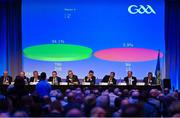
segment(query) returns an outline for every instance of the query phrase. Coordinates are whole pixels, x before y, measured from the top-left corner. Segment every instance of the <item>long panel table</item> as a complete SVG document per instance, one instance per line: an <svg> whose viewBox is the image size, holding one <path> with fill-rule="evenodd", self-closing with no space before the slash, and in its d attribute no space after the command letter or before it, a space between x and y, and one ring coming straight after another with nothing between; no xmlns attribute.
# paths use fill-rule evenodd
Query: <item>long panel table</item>
<svg viewBox="0 0 180 118"><path fill-rule="evenodd" d="M62 93L66 93L64 92L68 89L72 89L81 88L82 90L86 88L89 88L91 90L97 89L101 91L108 89L111 89L109 88L113 89L118 88L122 90L125 89L131 90L132 89L136 89L141 90L148 91L154 88L155 89L162 90L161 86L160 85L146 86L131 86L125 85L127 86L117 85L52 85L52 90L57 89L59 89ZM25 89L30 93L33 93L31 92L35 91L35 85L25 85ZM0 87L0 91L2 94L6 94L7 92L8 85L1 85Z"/></svg>

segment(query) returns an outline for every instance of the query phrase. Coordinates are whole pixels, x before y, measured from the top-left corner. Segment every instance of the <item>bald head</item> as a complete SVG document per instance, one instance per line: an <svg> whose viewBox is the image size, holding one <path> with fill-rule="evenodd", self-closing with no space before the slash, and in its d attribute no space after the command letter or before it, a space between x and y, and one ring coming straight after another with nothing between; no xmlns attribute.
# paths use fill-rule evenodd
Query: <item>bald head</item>
<svg viewBox="0 0 180 118"><path fill-rule="evenodd" d="M8 75L8 71L4 71L3 74L4 77L7 77Z"/></svg>
<svg viewBox="0 0 180 118"><path fill-rule="evenodd" d="M68 117L82 117L82 114L80 110L75 108L70 110L69 110L66 115Z"/></svg>
<svg viewBox="0 0 180 118"><path fill-rule="evenodd" d="M23 71L21 71L19 75L21 76L19 77L24 77L25 76L25 72Z"/></svg>
<svg viewBox="0 0 180 118"><path fill-rule="evenodd" d="M103 108L107 110L108 110L109 105L110 103L109 98L110 97L106 95L102 95L98 97L97 96L96 102L96 106L102 107Z"/></svg>
<svg viewBox="0 0 180 118"><path fill-rule="evenodd" d="M120 90L118 89L120 88L115 88L114 90L114 94L116 94L117 95Z"/></svg>
<svg viewBox="0 0 180 118"><path fill-rule="evenodd" d="M121 102L121 108L123 108L127 106L128 104L129 106L129 100L127 99L123 99Z"/></svg>
<svg viewBox="0 0 180 118"><path fill-rule="evenodd" d="M133 93L132 91L132 98L139 98L140 94L138 91L134 91Z"/></svg>
<svg viewBox="0 0 180 118"><path fill-rule="evenodd" d="M151 89L149 93L150 97L156 98L157 97L159 93L157 89Z"/></svg>
<svg viewBox="0 0 180 118"><path fill-rule="evenodd" d="M96 107L92 109L91 112L91 117L106 117L106 113L104 109L100 107Z"/></svg>
<svg viewBox="0 0 180 118"><path fill-rule="evenodd" d="M68 93L67 99L68 97L68 102L74 102L75 100L75 96L73 92L69 92L71 93Z"/></svg>
<svg viewBox="0 0 180 118"><path fill-rule="evenodd" d="M84 105L87 106L95 106L96 104L96 96L92 94L91 94L87 96L86 96L84 100Z"/></svg>

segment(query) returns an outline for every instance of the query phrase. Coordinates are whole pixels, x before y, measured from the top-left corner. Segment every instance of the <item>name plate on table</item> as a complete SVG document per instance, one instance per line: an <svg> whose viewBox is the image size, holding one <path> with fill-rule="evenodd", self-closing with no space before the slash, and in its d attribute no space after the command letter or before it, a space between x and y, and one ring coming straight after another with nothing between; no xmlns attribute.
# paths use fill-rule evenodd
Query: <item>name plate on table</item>
<svg viewBox="0 0 180 118"><path fill-rule="evenodd" d="M59 85L68 85L68 83L66 82L60 82Z"/></svg>
<svg viewBox="0 0 180 118"><path fill-rule="evenodd" d="M14 82L11 82L11 85L14 85Z"/></svg>
<svg viewBox="0 0 180 118"><path fill-rule="evenodd" d="M140 86L144 86L146 84L143 82L137 82L136 86L137 85Z"/></svg>
<svg viewBox="0 0 180 118"><path fill-rule="evenodd" d="M106 82L100 82L99 85L108 85L108 83Z"/></svg>
<svg viewBox="0 0 180 118"><path fill-rule="evenodd" d="M89 82L82 82L82 85L91 85L91 83Z"/></svg>
<svg viewBox="0 0 180 118"><path fill-rule="evenodd" d="M30 82L30 85L35 85L39 82Z"/></svg>
<svg viewBox="0 0 180 118"><path fill-rule="evenodd" d="M125 86L127 85L126 82L120 82L122 83L118 83L118 85Z"/></svg>
<svg viewBox="0 0 180 118"><path fill-rule="evenodd" d="M51 85L52 85L52 82L47 82Z"/></svg>

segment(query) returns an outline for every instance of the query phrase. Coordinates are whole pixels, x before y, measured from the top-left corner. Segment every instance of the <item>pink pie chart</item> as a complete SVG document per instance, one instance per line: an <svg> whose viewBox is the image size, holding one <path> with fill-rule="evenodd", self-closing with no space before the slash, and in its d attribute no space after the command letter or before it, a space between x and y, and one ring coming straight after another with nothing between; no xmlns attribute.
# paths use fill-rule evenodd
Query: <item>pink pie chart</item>
<svg viewBox="0 0 180 118"><path fill-rule="evenodd" d="M95 52L94 55L95 57L100 59L110 61L127 62L139 62L155 60L158 58L158 50L155 50L143 48L109 48L111 49L106 49ZM163 56L163 54L161 51L160 53L160 58L164 57Z"/></svg>

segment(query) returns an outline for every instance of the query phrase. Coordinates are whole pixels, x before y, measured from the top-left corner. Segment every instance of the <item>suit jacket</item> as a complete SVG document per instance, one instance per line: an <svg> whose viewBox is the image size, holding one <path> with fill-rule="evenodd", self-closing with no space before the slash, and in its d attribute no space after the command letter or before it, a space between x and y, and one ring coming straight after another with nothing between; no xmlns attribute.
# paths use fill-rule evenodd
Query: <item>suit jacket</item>
<svg viewBox="0 0 180 118"><path fill-rule="evenodd" d="M103 80L100 82L109 82L110 75L109 77L109 75L105 75L107 76L104 76ZM115 86L116 82L116 79L114 78L113 77L112 82Z"/></svg>
<svg viewBox="0 0 180 118"><path fill-rule="evenodd" d="M25 78L23 78L25 82L25 84L29 84L29 78L25 76L23 77ZM18 76L16 76L15 80L20 77Z"/></svg>
<svg viewBox="0 0 180 118"><path fill-rule="evenodd" d="M11 76L7 76L8 82L10 85L12 81L12 77ZM3 85L4 77L5 76L1 76L0 79L0 85Z"/></svg>
<svg viewBox="0 0 180 118"><path fill-rule="evenodd" d="M136 85L137 81L136 77L132 76L132 85ZM128 86L129 85L130 85L128 77L125 77L124 80Z"/></svg>
<svg viewBox="0 0 180 118"><path fill-rule="evenodd" d="M31 77L30 80L30 82L34 82L34 77ZM40 81L40 76L38 76L38 80Z"/></svg>
<svg viewBox="0 0 180 118"><path fill-rule="evenodd" d="M57 79L56 77L58 84L61 82L61 78L57 76ZM48 81L51 82L53 82L53 77L51 77L53 76L49 77Z"/></svg>
<svg viewBox="0 0 180 118"><path fill-rule="evenodd" d="M88 80L88 76L86 76L84 80L86 82L90 82L92 84L90 85L95 85L96 77L94 76L93 75L91 79L93 80Z"/></svg>
<svg viewBox="0 0 180 118"><path fill-rule="evenodd" d="M66 76L66 82L68 82L68 84L73 84L73 82L78 82L79 85L80 83L78 77L75 75L74 74L72 78L69 78L69 76ZM72 82L69 80L72 79Z"/></svg>
<svg viewBox="0 0 180 118"><path fill-rule="evenodd" d="M155 79L156 81L155 77L152 77L152 82L151 80L150 85L152 85L156 84L156 83ZM145 77L143 80L143 82L146 84L144 85L148 85L148 77Z"/></svg>

